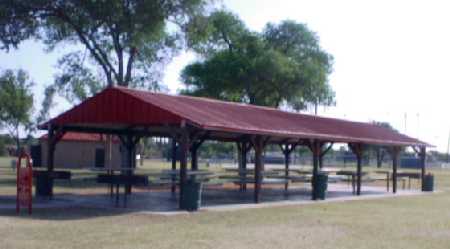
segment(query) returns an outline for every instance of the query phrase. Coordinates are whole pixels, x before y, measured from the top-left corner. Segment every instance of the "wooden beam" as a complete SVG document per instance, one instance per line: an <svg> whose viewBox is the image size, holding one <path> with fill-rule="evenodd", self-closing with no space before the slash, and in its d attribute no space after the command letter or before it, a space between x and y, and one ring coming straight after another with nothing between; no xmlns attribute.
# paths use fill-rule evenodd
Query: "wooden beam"
<svg viewBox="0 0 450 249"><path fill-rule="evenodd" d="M424 180L426 172L426 148L427 147L424 146L420 147L420 152L419 154L421 166L421 188L423 191L424 187Z"/></svg>
<svg viewBox="0 0 450 249"><path fill-rule="evenodd" d="M393 161L392 166L393 164L392 182L393 180L392 187L392 192L395 193L397 192L397 170L399 159L399 154L401 149L402 148L394 146L391 151L391 156Z"/></svg>
<svg viewBox="0 0 450 249"><path fill-rule="evenodd" d="M177 156L177 140L175 135L171 140L171 146L172 144L171 151L171 168L174 172L176 170ZM176 189L176 179L175 175L172 175L171 180L171 193L175 193Z"/></svg>
<svg viewBox="0 0 450 249"><path fill-rule="evenodd" d="M316 180L318 174L319 168L319 164L321 149L321 142L318 140L314 140L310 145L310 149L312 150L313 158L313 166L312 185L312 200L317 200L318 197L315 194L315 188L314 183Z"/></svg>
<svg viewBox="0 0 450 249"><path fill-rule="evenodd" d="M323 158L329 151L332 147L334 143L332 142L330 142L328 146L325 150L323 148L325 144L326 143L322 143L321 146L321 150L319 158L319 168L321 169L323 166Z"/></svg>
<svg viewBox="0 0 450 249"><path fill-rule="evenodd" d="M361 188L362 168L362 163L363 149L364 149L362 144L361 143L357 143L355 144L349 143L349 147L355 155L357 159L357 166L356 179L357 183L356 188L356 195L360 195L361 193Z"/></svg>
<svg viewBox="0 0 450 249"><path fill-rule="evenodd" d="M297 145L297 143L293 143L295 144L279 144L280 148L282 151L284 155L285 166L285 170L284 172L286 181L285 186L285 191L287 191L289 186L288 179L289 178L290 156L292 152L293 151L294 151Z"/></svg>
<svg viewBox="0 0 450 249"><path fill-rule="evenodd" d="M190 146L191 158L191 169L194 170L198 170L198 153L197 153L199 148L203 143L209 136L209 132L204 133L201 137L197 131L195 134L196 135L191 135L191 142Z"/></svg>
<svg viewBox="0 0 450 249"><path fill-rule="evenodd" d="M251 149L252 148L251 143L247 141L248 142L243 142L242 147L242 152L241 150L242 155L241 156L242 164L242 168L244 171L243 175L242 175L245 179L247 176L246 170L247 168L247 157L248 153ZM245 191L247 190L247 185L245 182L242 186L242 190Z"/></svg>
<svg viewBox="0 0 450 249"><path fill-rule="evenodd" d="M324 151L323 149L320 155L322 157L326 155L326 153L328 153L334 144L334 142L330 142L328 146Z"/></svg>
<svg viewBox="0 0 450 249"><path fill-rule="evenodd" d="M47 150L47 171L48 173L47 178L47 182L49 190L48 196L46 197L52 198L53 194L53 178L50 177L51 172L53 172L54 168L54 155L56 147L55 138L55 130L53 126L49 125L48 129Z"/></svg>
<svg viewBox="0 0 450 249"><path fill-rule="evenodd" d="M262 176L261 171L263 170L264 164L262 156L267 139L263 137L259 136L257 136L252 139L253 146L255 151L255 159L254 178L255 176L254 183L254 202L259 204L260 200L261 184L262 180Z"/></svg>
<svg viewBox="0 0 450 249"><path fill-rule="evenodd" d="M185 195L184 187L187 181L187 157L189 149L189 133L187 129L185 129L182 133L180 139L180 172L179 201L179 205L180 209L186 209L183 205L184 199L185 198L184 193Z"/></svg>
<svg viewBox="0 0 450 249"><path fill-rule="evenodd" d="M285 166L285 172L284 170L285 176L285 181L286 179L285 185L284 187L286 192L288 191L289 183L288 184L289 172L289 168L290 164L289 159L290 159L290 155L292 151L289 147L290 146L286 144L284 150L283 150ZM292 147L294 147L293 145Z"/></svg>

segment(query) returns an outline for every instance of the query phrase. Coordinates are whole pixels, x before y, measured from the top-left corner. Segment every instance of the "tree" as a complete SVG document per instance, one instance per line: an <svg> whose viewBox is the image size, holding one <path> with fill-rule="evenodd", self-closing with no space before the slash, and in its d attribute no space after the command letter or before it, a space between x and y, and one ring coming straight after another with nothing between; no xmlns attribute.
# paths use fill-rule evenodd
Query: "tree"
<svg viewBox="0 0 450 249"><path fill-rule="evenodd" d="M327 82L327 77L331 70L332 57L320 48L317 36L303 25L290 21L285 21L278 25L268 24L262 33L251 32L245 26L234 14L224 11L217 11L197 22L196 26L206 26L191 46L203 59L187 66L183 71L181 76L186 87L182 94L205 96L232 101L277 107L287 105L296 110L304 109L309 103L329 105L334 103L334 94Z"/></svg>
<svg viewBox="0 0 450 249"><path fill-rule="evenodd" d="M33 84L30 80L26 72L22 70L15 72L11 70L5 70L0 77L0 125L7 129L12 137L16 140L17 151L20 151L20 133L21 129L29 130L31 126L30 118L33 106L33 95L31 91Z"/></svg>
<svg viewBox="0 0 450 249"><path fill-rule="evenodd" d="M319 42L319 37L304 24L289 20L286 20L277 25L272 23L267 24L263 32L263 36L269 47L280 52L291 60L296 62L299 75L296 79L299 83L303 83L303 94L294 95L289 101L295 110L305 109L307 104L314 105L316 115L318 105L334 105L334 93L327 81L328 76L332 71L332 65L333 57L321 48Z"/></svg>
<svg viewBox="0 0 450 249"><path fill-rule="evenodd" d="M157 82L161 76L161 69L183 45L185 26L190 23L193 17L203 12L208 0L163 0L155 1L133 0L91 0L87 1L71 0L60 1L44 0L6 0L0 2L0 47L7 50L15 48L23 41L29 39L36 39L42 41L49 52L61 45L75 45L76 49L61 57L58 64L62 71L56 75L55 83L56 89L62 91L69 100L81 100L91 95L105 87L105 82L108 86L117 85L131 87L144 87L155 89L159 87ZM101 76L91 70L96 67L100 69Z"/></svg>

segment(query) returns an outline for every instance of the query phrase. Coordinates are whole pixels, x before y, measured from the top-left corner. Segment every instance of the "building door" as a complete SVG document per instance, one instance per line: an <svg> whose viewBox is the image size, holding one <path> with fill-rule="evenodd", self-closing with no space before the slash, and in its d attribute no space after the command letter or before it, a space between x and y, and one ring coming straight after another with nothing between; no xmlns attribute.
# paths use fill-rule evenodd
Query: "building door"
<svg viewBox="0 0 450 249"><path fill-rule="evenodd" d="M33 165L33 167L42 167L41 147L41 145L34 145L30 147L30 154L32 159Z"/></svg>
<svg viewBox="0 0 450 249"><path fill-rule="evenodd" d="M100 148L97 148L95 151L95 167L98 168L104 168L105 166L105 150Z"/></svg>

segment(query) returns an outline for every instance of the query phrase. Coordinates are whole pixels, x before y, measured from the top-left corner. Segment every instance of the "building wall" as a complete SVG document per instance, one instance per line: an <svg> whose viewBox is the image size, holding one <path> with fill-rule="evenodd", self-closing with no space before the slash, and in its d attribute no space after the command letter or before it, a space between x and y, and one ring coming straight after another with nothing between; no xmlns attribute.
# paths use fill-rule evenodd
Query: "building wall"
<svg viewBox="0 0 450 249"><path fill-rule="evenodd" d="M120 168L121 162L120 143L111 143L111 150L106 146L105 142L79 141L66 141L62 140L56 144L54 163L55 168L95 168L95 157L96 149L105 149L105 168ZM47 149L48 145L46 140L41 140L42 166L47 167ZM111 153L111 160L107 157Z"/></svg>

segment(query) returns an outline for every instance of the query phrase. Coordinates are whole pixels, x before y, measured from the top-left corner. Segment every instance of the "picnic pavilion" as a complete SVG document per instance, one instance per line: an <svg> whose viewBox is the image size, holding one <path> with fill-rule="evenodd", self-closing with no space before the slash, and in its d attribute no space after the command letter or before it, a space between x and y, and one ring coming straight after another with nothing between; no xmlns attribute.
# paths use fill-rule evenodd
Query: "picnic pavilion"
<svg viewBox="0 0 450 249"><path fill-rule="evenodd" d="M75 132L109 134L119 137L126 150L126 161L129 168L135 168L135 146L141 137L167 137L173 140L173 149L178 144L180 150L179 185L179 201L184 195L183 187L188 179L188 158L190 153L192 171L198 170L197 152L204 140L211 140L237 143L241 160L240 167L245 169L247 154L253 148L255 161L254 174L254 203L260 202L262 173L264 169L263 152L267 144L279 144L285 157L285 175L289 174L289 160L291 152L298 146L305 146L311 150L313 158L312 179L319 173L320 160L334 143L346 143L356 156L356 195L361 194L362 154L367 145L381 145L390 153L392 160L392 192L397 192L397 170L399 159L399 154L404 147L412 147L420 158L422 186L426 168L426 147L431 145L386 128L367 123L294 113L271 108L238 103L234 103L198 97L177 96L119 87L112 87L106 89L69 110L41 125L41 129L48 131L47 169L41 173L46 174L49 186L58 175L54 173L54 164L55 148L65 132ZM176 167L175 156L172 156L172 170ZM125 175L132 176L134 171L127 171ZM52 186L46 195L52 196ZM129 193L132 186L127 185Z"/></svg>

